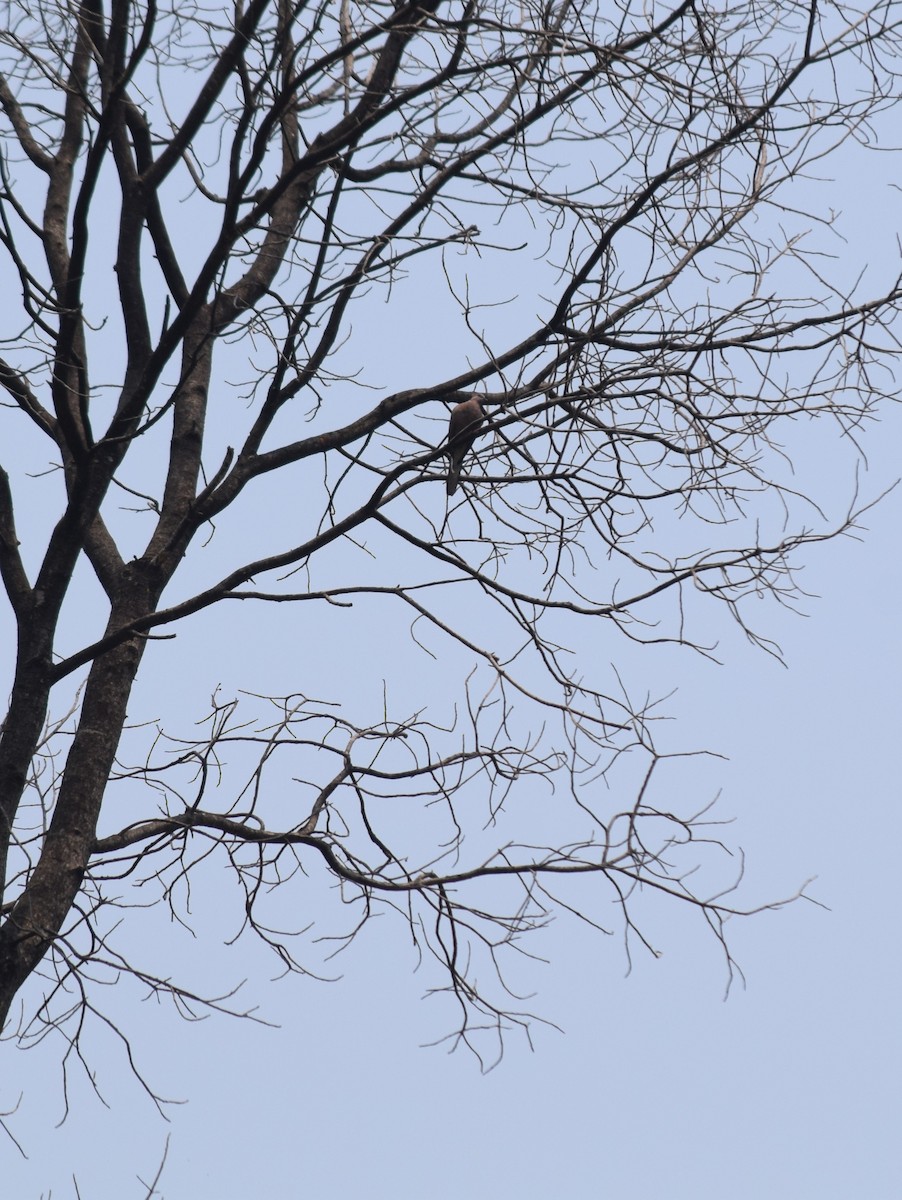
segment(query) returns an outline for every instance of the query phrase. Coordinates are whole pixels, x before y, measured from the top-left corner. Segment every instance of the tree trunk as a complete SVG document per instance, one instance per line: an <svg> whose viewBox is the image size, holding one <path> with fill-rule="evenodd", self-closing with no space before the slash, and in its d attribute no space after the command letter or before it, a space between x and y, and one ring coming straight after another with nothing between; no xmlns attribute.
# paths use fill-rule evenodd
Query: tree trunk
<svg viewBox="0 0 902 1200"><path fill-rule="evenodd" d="M86 871L95 839L98 818L126 716L130 692L143 654L146 638L136 636L95 660L87 681L79 722L60 782L54 811L42 855L0 929L0 1024L1 1028L17 991L44 956L69 915ZM148 586L142 564L132 564L126 569L124 582L110 615L106 632L112 632L155 608L161 589ZM32 725L39 706L32 697Z"/></svg>

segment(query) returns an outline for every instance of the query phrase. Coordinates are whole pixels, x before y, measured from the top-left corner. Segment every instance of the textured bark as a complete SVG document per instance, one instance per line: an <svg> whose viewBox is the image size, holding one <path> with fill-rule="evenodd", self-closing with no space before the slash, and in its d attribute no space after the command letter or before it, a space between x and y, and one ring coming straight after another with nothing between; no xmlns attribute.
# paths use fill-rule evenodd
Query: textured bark
<svg viewBox="0 0 902 1200"><path fill-rule="evenodd" d="M17 991L43 957L63 927L83 880L96 837L97 823L127 711L128 699L147 642L133 638L100 657L92 664L83 699L78 728L65 764L52 820L38 861L27 885L0 926L0 1024L4 1022ZM20 772L14 774L12 751L38 740L46 709L46 668L35 679L24 678L15 694L23 714L10 707L11 728L17 731L7 767L11 795L20 794L24 782ZM109 632L154 609L159 592L154 595L141 577L145 570L130 568L108 626Z"/></svg>

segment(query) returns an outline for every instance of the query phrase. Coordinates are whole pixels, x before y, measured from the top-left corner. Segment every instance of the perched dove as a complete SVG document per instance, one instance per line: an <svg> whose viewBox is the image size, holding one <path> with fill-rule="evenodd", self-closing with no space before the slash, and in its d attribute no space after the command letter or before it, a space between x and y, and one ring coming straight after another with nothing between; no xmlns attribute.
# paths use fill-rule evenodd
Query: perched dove
<svg viewBox="0 0 902 1200"><path fill-rule="evenodd" d="M448 442L449 465L446 488L448 496L453 495L457 488L463 461L473 444L484 421L484 412L478 395L474 394L454 407L451 413L449 425Z"/></svg>

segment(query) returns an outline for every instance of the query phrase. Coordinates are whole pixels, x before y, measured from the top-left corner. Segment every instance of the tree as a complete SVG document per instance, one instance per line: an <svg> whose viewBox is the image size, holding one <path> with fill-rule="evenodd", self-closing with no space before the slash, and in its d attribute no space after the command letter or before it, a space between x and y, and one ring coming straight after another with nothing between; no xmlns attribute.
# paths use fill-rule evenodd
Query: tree
<svg viewBox="0 0 902 1200"><path fill-rule="evenodd" d="M604 664L622 634L625 656L662 644L713 655L718 600L749 638L777 653L748 615L753 597L792 603L799 551L855 527L857 498L834 520L805 493L805 462L824 426L855 449L860 428L892 391L900 281L895 271L870 289L822 256L831 230L813 173L848 138L865 143L898 94L898 11L889 3L854 12L836 5L665 5L378 3L309 5L253 0L229 13L90 1L14 7L3 41L2 241L21 304L3 323L4 471L0 478L0 565L18 642L0 750L3 840L0 1014L25 1042L61 1027L77 1050L101 981L124 972L183 1005L229 1006L142 966L128 910L150 896L190 922L189 893L231 871L242 931L258 934L291 972L311 969L301 933L315 914L283 902L308 877L324 905L335 882L351 915L333 933L341 946L383 908L399 911L456 1006L451 1035L480 1051L480 1037L530 1020L504 986L507 958L560 907L601 928L613 896L629 944L647 942L635 907L648 892L686 905L711 927L733 969L722 922L743 908L708 800L671 789L655 724L661 705ZM170 639L192 639L192 616L226 609L237 638L257 638L262 606L292 609L298 681L289 694L237 698L216 694L198 735L130 710L139 669L180 681ZM448 410L476 391L487 415L449 505L443 487ZM366 655L319 701L307 683L315 651L342 662L341 640L357 635ZM386 668L384 710L363 712L361 681Z"/></svg>

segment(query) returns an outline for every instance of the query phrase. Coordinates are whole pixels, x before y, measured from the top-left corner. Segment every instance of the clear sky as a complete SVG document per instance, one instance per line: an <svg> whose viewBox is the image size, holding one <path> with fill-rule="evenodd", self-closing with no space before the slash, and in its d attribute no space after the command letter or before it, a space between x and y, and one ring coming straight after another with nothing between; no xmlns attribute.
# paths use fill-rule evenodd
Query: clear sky
<svg viewBox="0 0 902 1200"><path fill-rule="evenodd" d="M533 1051L514 1034L499 1067L483 1076L470 1056L420 1045L447 1032L424 988L401 923L377 922L336 966L343 976L334 984L292 979L269 985L273 964L248 952L182 939L183 965L199 954L228 982L250 975L245 994L278 1029L222 1017L187 1025L147 1004L128 1018L137 1053L155 1087L178 1101L165 1123L125 1075L115 1043L94 1042L99 1080L111 1109L93 1097L78 1069L70 1075L70 1117L57 1129L63 1108L57 1045L4 1054L3 1105L25 1092L13 1126L29 1156L25 1161L6 1139L0 1146L4 1198L71 1197L94 1200L144 1196L138 1177L150 1180L170 1139L160 1190L165 1197L319 1197L344 1192L403 1198L565 1194L654 1200L663 1195L700 1200L817 1197L821 1200L892 1200L902 1192L902 1152L899 1141L902 984L899 943L899 680L902 668L898 622L900 493L871 513L864 542L838 541L809 551L804 584L823 598L807 602L807 619L788 615L773 628L784 646L788 671L760 652L734 643L725 668L702 663L686 671L673 705L684 738L730 755L701 767L700 788L723 787L721 813L736 817L724 840L746 850L748 888L766 898L787 894L812 875L811 895L827 908L804 903L732 924L730 940L746 977L723 999L725 972L714 945L693 920L667 906L652 914L660 959L637 955L628 977L622 945L559 920L540 946L551 962L525 972L533 1008L564 1030L535 1028ZM896 463L900 422L889 420L874 442L868 486L887 481Z"/></svg>
<svg viewBox="0 0 902 1200"><path fill-rule="evenodd" d="M166 1155L157 1194L172 1200L316 1199L340 1194L397 1200L569 1196L614 1200L897 1200L902 1194L902 976L898 850L902 842L899 789L902 486L867 515L862 535L807 548L801 556L804 615L770 610L759 624L782 645L786 666L746 643L737 629L718 628L724 666L682 652L646 659L618 643L603 648L654 693L679 687L669 703L676 745L716 750L726 757L692 759L676 777L676 786L718 801L724 843L745 855L744 897L752 904L792 895L810 878L809 901L730 922L729 942L744 977L730 980L718 947L694 911L642 898L642 918L660 956L635 951L629 964L619 934L607 938L562 915L528 947L548 961L524 962L513 976L532 1010L553 1024L510 1034L502 1061L486 1075L467 1050L428 1045L454 1028L446 1008L424 994L438 979L418 961L403 922L379 918L326 970L334 981L274 977L275 961L248 942L226 944L234 925L218 909L215 889L195 898L196 938L165 921L132 915L143 953L164 972L225 990L246 978L235 1004L253 1008L260 1022L215 1016L190 1024L150 999L140 1006L125 980L104 996L107 1011L127 1028L138 1065L168 1104L163 1118L127 1071L120 1042L98 1030L90 1042L99 1098L76 1062L60 1076L61 1044L51 1039L26 1053L4 1045L0 1107L23 1152L0 1129L0 1200L139 1200ZM291 634L293 615L236 606L179 628L179 641L157 645L141 704L190 713L213 686L259 688L316 644ZM847 204L848 274L893 248L899 201L889 160L857 159L835 194ZM874 497L902 474L902 414L890 411L864 438L870 469L859 479L862 498ZM344 673L378 699L383 680L358 653L359 629L333 660L334 643L323 637L310 670ZM820 495L842 506L853 484L849 458L825 454L804 467ZM415 345L395 386L425 385L435 347ZM298 888L296 926L305 924L308 891ZM273 505L266 520L287 523L292 514ZM441 346L443 361L455 360L454 344Z"/></svg>

